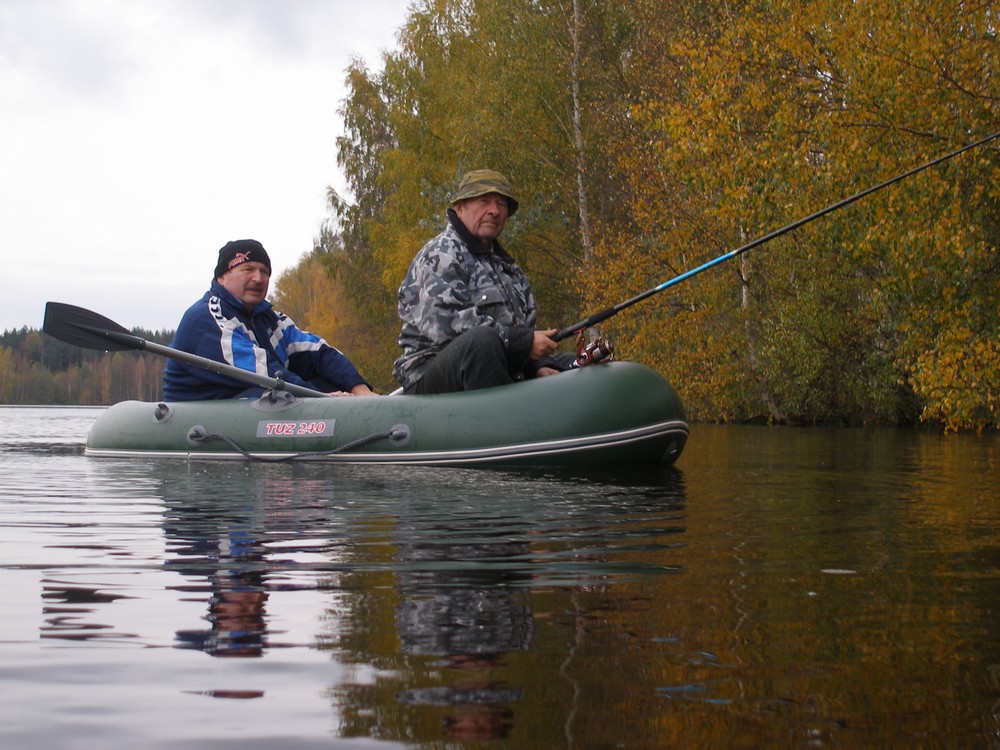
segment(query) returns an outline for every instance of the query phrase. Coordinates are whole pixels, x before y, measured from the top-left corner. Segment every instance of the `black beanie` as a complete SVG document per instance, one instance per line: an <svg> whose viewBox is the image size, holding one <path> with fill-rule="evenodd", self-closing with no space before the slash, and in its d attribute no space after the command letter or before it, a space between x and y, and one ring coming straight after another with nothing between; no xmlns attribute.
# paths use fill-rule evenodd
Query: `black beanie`
<svg viewBox="0 0 1000 750"><path fill-rule="evenodd" d="M252 261L262 263L267 267L269 274L271 270L271 264L268 254L260 242L248 239L227 242L220 250L217 265L215 271L215 278L222 276L229 270L245 262Z"/></svg>

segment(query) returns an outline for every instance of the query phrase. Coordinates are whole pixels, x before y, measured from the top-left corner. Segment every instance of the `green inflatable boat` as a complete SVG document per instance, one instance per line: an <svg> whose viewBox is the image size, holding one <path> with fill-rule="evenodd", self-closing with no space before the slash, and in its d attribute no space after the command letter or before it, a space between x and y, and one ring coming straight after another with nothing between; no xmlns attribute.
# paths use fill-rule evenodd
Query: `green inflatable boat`
<svg viewBox="0 0 1000 750"><path fill-rule="evenodd" d="M632 362L605 362L546 377L495 388L430 396L333 397L145 340L98 313L65 303L47 302L43 331L67 343L101 351L138 350L173 358L267 388L261 398L174 403L123 401L103 412L88 434L85 453L97 457L178 458L192 460L322 461L342 463L453 465L619 467L629 465L669 465L676 461L685 446L689 430L682 402L670 384L649 368Z"/></svg>
<svg viewBox="0 0 1000 750"><path fill-rule="evenodd" d="M191 460L246 459L268 461L307 460L343 463L616 467L627 465L668 465L676 461L685 444L689 431L682 402L670 384L649 368L632 362L611 362L499 388L428 396L411 396L299 398L285 391L269 391L261 399L171 403L124 401L103 412L89 433L85 454L100 457L182 458Z"/></svg>

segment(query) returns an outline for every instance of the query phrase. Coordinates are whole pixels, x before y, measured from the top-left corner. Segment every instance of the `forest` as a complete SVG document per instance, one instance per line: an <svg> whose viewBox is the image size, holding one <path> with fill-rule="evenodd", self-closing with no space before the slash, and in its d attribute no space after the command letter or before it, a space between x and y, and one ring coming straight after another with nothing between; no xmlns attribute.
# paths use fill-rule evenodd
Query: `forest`
<svg viewBox="0 0 1000 750"><path fill-rule="evenodd" d="M349 94L340 104L345 134L334 145L351 194L329 191L330 220L318 232L313 250L274 284L275 305L347 352L383 391L397 350L396 289L417 249L443 228L448 199L463 172L487 166L511 177L521 207L501 239L530 276L541 307L540 325L563 328L880 182L999 130L997 8L990 2L781 0L727 2L640 0L415 0L380 71L356 63L346 72ZM617 356L651 365L675 385L694 421L836 424L936 425L947 431L997 429L1000 416L1000 139L931 168L668 289L602 323L600 333L614 342ZM35 387L57 400L114 399L133 383L149 391L162 363L125 354L44 363L30 356L32 331L11 347L7 333L0 363L0 402L14 403L25 390L23 367L56 365Z"/></svg>
<svg viewBox="0 0 1000 750"><path fill-rule="evenodd" d="M324 256L353 303L366 335L350 344L384 369L395 356L395 291L416 249L443 227L443 209L462 172L481 167L497 168L513 179L521 207L504 232L504 244L525 268L540 300L542 326L564 327L879 182L999 130L997 6L989 2L777 0L720 3L689 0L515 0L499 3L465 0L426 0L415 4L380 72L356 66L348 72L351 93L341 107L347 134L337 142L339 162L350 183L352 198L331 194L339 245ZM633 307L601 325L621 357L649 364L675 384L694 420L869 424L936 424L953 431L1000 425L1000 151L995 141L887 189Z"/></svg>
<svg viewBox="0 0 1000 750"><path fill-rule="evenodd" d="M66 344L37 330L24 327L16 330L7 330L0 334L0 404L108 405L126 399L154 401L160 398L162 373L165 360L135 352L106 353L88 350ZM155 332L137 328L131 332L147 340L170 344L174 332L159 331Z"/></svg>

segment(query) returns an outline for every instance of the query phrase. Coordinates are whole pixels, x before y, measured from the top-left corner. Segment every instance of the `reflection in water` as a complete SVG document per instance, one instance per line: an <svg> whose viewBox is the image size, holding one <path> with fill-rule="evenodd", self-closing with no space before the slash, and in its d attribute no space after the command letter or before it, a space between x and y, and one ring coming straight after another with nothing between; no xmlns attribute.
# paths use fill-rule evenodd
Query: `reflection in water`
<svg viewBox="0 0 1000 750"><path fill-rule="evenodd" d="M184 582L169 587L204 605L202 627L176 626L175 645L220 657L263 657L278 645L268 609L284 591L308 588L331 593L330 634L316 634L316 641L352 663L395 666L373 685L336 687L344 706L346 736L433 737L428 720L449 738L481 739L510 737L528 682L512 678L510 656L532 650L537 620L531 606L533 591L581 586L600 587L678 570L662 564L660 552L679 544L683 487L680 474L672 471L633 475L630 480L454 470L329 470L315 465L226 467L192 464L179 471L160 467L167 571L181 575ZM220 689L200 692L215 697L257 697L264 691ZM594 481L602 483L600 496L593 495Z"/></svg>
<svg viewBox="0 0 1000 750"><path fill-rule="evenodd" d="M0 582L5 604L0 626L0 727L10 748L135 745L156 750L234 747L503 748L688 747L1000 747L999 526L1000 436L942 436L925 432L696 426L677 472L599 476L519 472L91 460L27 433L37 418L6 431L26 438L0 446Z"/></svg>
<svg viewBox="0 0 1000 750"><path fill-rule="evenodd" d="M80 445L67 449L68 443L46 444L62 423L74 424L73 418L66 419L60 409L31 408L10 410L25 418L25 423L13 421L14 428L4 435L15 444L23 438L30 450L47 455L44 470L21 469L30 462L0 463L0 495L2 499L3 545L8 553L23 554L24 533L37 534L39 541L38 550L27 559L31 568L40 567L41 620L38 637L47 641L143 644L146 636L132 624L123 626L121 615L142 600L122 566L133 564L151 569L160 563L151 557L161 552L132 546L142 530L159 528L158 483L136 466L126 466L114 479L82 462ZM39 436L21 433L26 424L38 427ZM0 445L0 459L7 448ZM90 503L94 496L102 501Z"/></svg>
<svg viewBox="0 0 1000 750"><path fill-rule="evenodd" d="M673 549L682 543L684 486L679 471L638 473L625 477L447 469L327 467L307 464L279 466L166 462L106 463L83 460L97 485L85 493L101 499L104 516L90 518L94 531L80 538L67 526L64 546L85 563L65 570L56 567L44 579L42 637L174 647L218 657L239 669L198 670L199 678L175 677L177 694L233 699L274 697L273 670L247 668L247 662L263 662L278 649L302 646L326 650L333 661L372 677L328 684L340 736L425 742L537 737L537 746L550 745L554 729L529 694L540 685L528 663L553 659L569 666L559 678L571 686L578 680L572 654L587 638L585 622L597 616L575 598L570 606L552 604L567 590L607 591L614 583L642 581L679 570ZM294 591L329 602L327 620L301 624L304 635L297 644L287 642L288 597ZM539 623L564 635L538 648ZM148 632L150 613L165 632L159 641ZM76 485L66 491L76 504L82 491ZM115 625L133 616L135 627ZM124 619L121 607L134 601Z"/></svg>
<svg viewBox="0 0 1000 750"><path fill-rule="evenodd" d="M109 625L84 621L85 617L93 614L98 605L109 604L129 596L113 594L101 589L71 584L54 580L44 580L43 585L43 614L44 622L41 628L41 637L68 640L84 641L96 639L127 638L136 636L117 632Z"/></svg>
<svg viewBox="0 0 1000 750"><path fill-rule="evenodd" d="M210 493L208 484L198 481L198 472L190 472L185 476L164 483L165 518L164 523L168 555L164 567L180 573L190 582L176 588L182 591L207 596L207 628L176 630L176 636L179 647L199 649L213 656L228 657L260 657L266 645L266 605L268 594L266 589L264 555L255 533L265 519L266 513L258 486L242 483L235 494L226 494L226 482L214 483Z"/></svg>
<svg viewBox="0 0 1000 750"><path fill-rule="evenodd" d="M397 571L396 586L400 601L395 618L402 654L444 657L437 664L446 671L449 684L405 689L396 696L402 703L445 707L450 710L443 721L450 737L488 740L508 735L512 714L509 704L520 699L523 691L504 686L489 675L505 653L529 649L533 632L532 614L526 602L526 589L516 587L530 579L524 571L506 568L505 563L525 557L529 550L525 542L481 542L472 544L453 539L457 533L468 539L484 534L478 523L439 528L435 522L426 527L419 512L398 519Z"/></svg>
<svg viewBox="0 0 1000 750"><path fill-rule="evenodd" d="M265 476L255 481L240 473L222 479L190 466L185 475L164 482L165 519L164 528L167 541L166 569L180 573L189 582L175 588L207 599L207 628L183 628L176 631L177 647L198 649L214 657L261 657L269 646L266 607L269 597L268 562L264 540L284 503L271 503L276 495L283 495L288 482Z"/></svg>
<svg viewBox="0 0 1000 750"><path fill-rule="evenodd" d="M201 555L206 567L204 573L210 593L206 618L211 625L209 629L177 630L177 638L183 647L200 649L213 656L230 657L260 657L266 647L265 605L268 598L262 566L263 556L258 546L246 531L234 528L220 531L221 535L218 539L186 540L191 546L175 550L179 556ZM184 564L185 574L191 576L196 574L189 564ZM182 589L188 591L203 591L204 587L195 586ZM168 538L177 530L167 526Z"/></svg>
<svg viewBox="0 0 1000 750"><path fill-rule="evenodd" d="M438 470L434 473L413 472L403 481L386 480L378 494L396 498L392 523L387 535L393 569L391 588L365 585L362 578L350 580L367 592L366 602L334 643L351 661L380 667L374 683L342 686L332 693L345 712L344 737L374 736L431 741L442 735L454 740L483 740L530 736L537 747L547 747L559 734L559 724L531 707L519 711L528 693L544 686L520 665L534 649L539 615L552 622L553 613L534 613L532 603L539 593L584 587L600 590L617 581L641 580L678 570L662 564L662 553L679 544L679 514L683 506L683 478L677 471L641 472L609 483L606 477ZM370 621L391 604L395 639L390 640ZM572 628L589 614L575 611L567 615ZM434 491L416 487L422 480L432 484ZM602 483L599 497L593 493L594 482ZM550 654L534 654L534 659L547 660ZM518 728L517 716L529 722ZM572 651L559 657L566 664Z"/></svg>

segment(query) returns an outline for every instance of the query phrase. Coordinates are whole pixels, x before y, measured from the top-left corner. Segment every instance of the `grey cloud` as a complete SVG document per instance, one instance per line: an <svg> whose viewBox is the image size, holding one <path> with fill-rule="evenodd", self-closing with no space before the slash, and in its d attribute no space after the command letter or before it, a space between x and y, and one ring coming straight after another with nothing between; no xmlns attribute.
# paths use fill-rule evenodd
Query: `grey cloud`
<svg viewBox="0 0 1000 750"><path fill-rule="evenodd" d="M122 77L134 66L127 52L118 42L116 30L102 25L103 17L88 14L82 4L60 0L43 0L39 2L24 0L0 0L0 55L11 66L40 80L42 85L50 85L66 93L89 97L114 94Z"/></svg>

